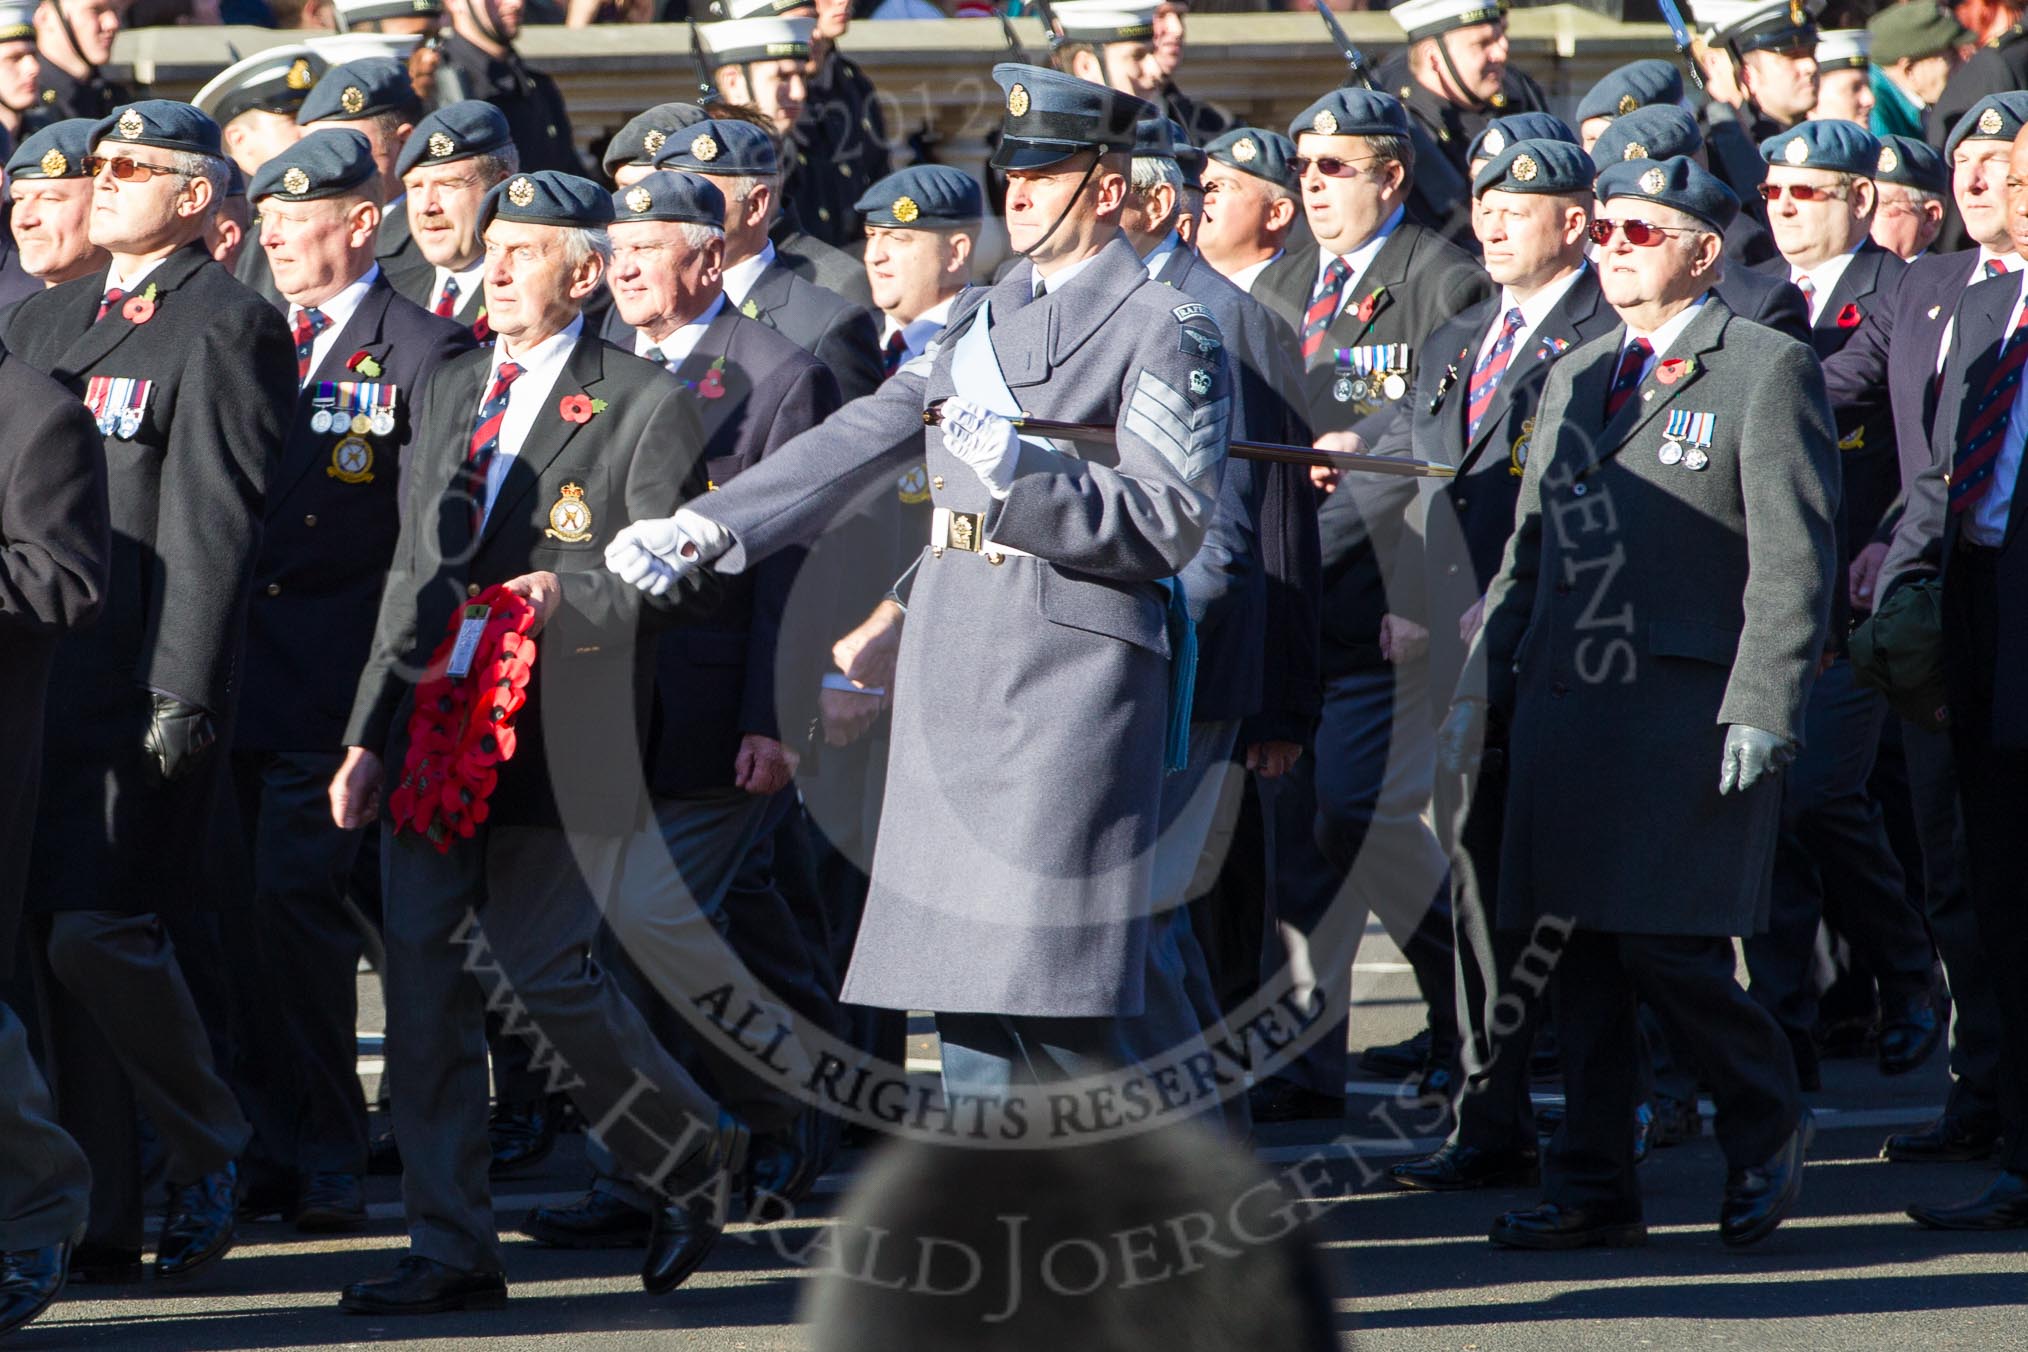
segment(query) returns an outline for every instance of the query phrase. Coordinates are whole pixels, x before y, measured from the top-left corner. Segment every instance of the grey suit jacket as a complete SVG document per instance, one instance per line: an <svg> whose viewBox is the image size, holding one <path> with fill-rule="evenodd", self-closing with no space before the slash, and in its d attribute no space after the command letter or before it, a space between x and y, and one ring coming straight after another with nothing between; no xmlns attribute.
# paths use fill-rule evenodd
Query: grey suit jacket
<svg viewBox="0 0 2028 1352"><path fill-rule="evenodd" d="M1736 317L1712 295L1615 418L1603 412L1625 327L1588 342L1551 368L1522 485L1515 530L1487 599L1483 646L1488 697L1510 720L1508 815L1501 862L1501 923L1523 927L1552 912L1605 932L1741 936L1764 924L1782 791L1777 780L1725 797L1716 791L1726 726L1740 723L1799 739L1803 708L1825 638L1835 566L1832 525L1839 495L1836 435L1816 358L1804 345ZM1712 414L1705 468L1694 468L1695 430L1671 426L1671 415Z"/></svg>

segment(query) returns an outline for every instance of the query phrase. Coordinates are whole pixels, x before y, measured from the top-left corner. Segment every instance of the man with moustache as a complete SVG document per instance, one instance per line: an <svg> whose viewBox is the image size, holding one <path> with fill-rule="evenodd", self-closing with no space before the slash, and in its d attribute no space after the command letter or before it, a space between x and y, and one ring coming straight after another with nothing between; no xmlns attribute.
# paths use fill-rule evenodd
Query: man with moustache
<svg viewBox="0 0 2028 1352"><path fill-rule="evenodd" d="M1481 625L1484 597L1506 548L1549 374L1561 356L1616 328L1620 319L1601 297L1596 269L1586 261L1593 167L1588 154L1553 139L1510 143L1480 170L1474 182L1474 224L1486 269L1502 290L1432 332L1399 450L1455 470L1455 478L1423 481L1422 618L1430 633L1430 682L1433 690L1483 689L1484 672L1467 669L1465 654ZM1541 1009L1535 992L1515 977L1534 934L1499 923L1499 870L1507 785L1505 764L1490 762L1463 776L1438 773L1435 817L1450 859L1456 971L1465 1079L1451 1134L1437 1152L1392 1168L1393 1181L1406 1189L1446 1191L1530 1183L1537 1175L1537 1140L1529 1090L1530 1053Z"/></svg>
<svg viewBox="0 0 2028 1352"><path fill-rule="evenodd" d="M397 168L417 260L409 265L384 264L389 280L403 296L439 317L453 319L485 340L484 247L477 228L478 210L492 187L518 171L518 154L505 116L495 106L477 99L447 105L424 117L402 149Z"/></svg>
<svg viewBox="0 0 2028 1352"><path fill-rule="evenodd" d="M1623 322L1559 360L1548 375L1511 536L1474 645L1485 685L1462 684L1440 735L1447 772L1471 770L1496 709L1510 775L1498 902L1502 924L1525 928L1551 917L1566 936L1551 980L1570 1111L1546 1153L1543 1204L1503 1215L1491 1229L1495 1244L1539 1250L1641 1244L1647 1237L1633 1157L1639 1036L1635 999L1646 1000L1713 1089L1728 1172L1719 1237L1733 1248L1764 1240L1795 1205L1811 1128L1779 1025L1734 982L1734 940L1763 918L1781 769L1791 756L1828 619L1838 452L1814 354L1798 342L1737 318L1708 291L1735 198L1708 172L1682 157L1611 164L1597 180L1600 288ZM1596 816L1560 811L1546 785L1575 779L1639 830L1601 837ZM1644 623L1594 620L1626 612ZM1693 549L1698 568L1672 566Z"/></svg>
<svg viewBox="0 0 2028 1352"><path fill-rule="evenodd" d="M1204 259L1241 290L1251 295L1268 268L1289 251L1301 221L1300 178L1289 165L1296 153L1295 144L1279 132L1243 126L1221 135L1206 146L1207 162L1203 171L1204 199L1193 242Z"/></svg>
<svg viewBox="0 0 2028 1352"><path fill-rule="evenodd" d="M1903 495L1930 465L1933 430L1940 413L1938 380L1954 348L1958 302L1973 285L2021 270L2021 260L2011 231L2005 186L2014 139L2028 122L2028 94L2008 93L1986 97L1959 120L1946 147L1957 210L1977 248L1953 254L1932 253L1908 266L1891 304L1873 308L1843 347L1823 362L1825 384L1841 421L1864 417L1885 404L1891 411ZM1921 1130L1893 1134L1883 1144L1882 1157L1897 1162L1966 1161L1989 1156L1999 1140L2001 1021L1997 990L1989 978L1966 878L1959 782L1949 732L1935 721L1903 721L1901 732L1922 856L1924 906L1932 939L1943 961L1954 1012L1950 1029L1951 1088L1941 1115ZM1843 581L1854 612L1870 612L1875 606L1891 533L1885 529L1855 555Z"/></svg>
<svg viewBox="0 0 2028 1352"><path fill-rule="evenodd" d="M248 1179L300 1231L346 1230L363 1224L368 1119L356 1072L355 991L362 940L344 899L360 836L332 823L325 790L342 757L343 716L372 639L371 622L398 534L399 486L415 432L414 403L440 362L473 346L468 329L424 313L397 294L373 258L379 223L379 174L366 140L349 130L311 131L260 168L248 193L261 212L261 239L295 339L299 388L288 438L266 496L261 544L247 625L243 696L231 756L253 881L247 963L234 974L245 989L243 1005L275 1020L250 1032L243 1089L256 1125L256 1154L269 1176Z"/></svg>

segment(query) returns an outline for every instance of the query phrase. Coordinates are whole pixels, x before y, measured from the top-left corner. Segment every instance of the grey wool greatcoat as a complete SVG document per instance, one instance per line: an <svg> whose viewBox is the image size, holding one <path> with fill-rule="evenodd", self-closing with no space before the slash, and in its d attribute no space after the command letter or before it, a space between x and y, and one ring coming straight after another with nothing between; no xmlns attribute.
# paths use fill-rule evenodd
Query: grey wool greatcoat
<svg viewBox="0 0 2028 1352"><path fill-rule="evenodd" d="M148 274L141 290L155 290L153 316L136 324L117 307L94 323L107 277L104 270L31 296L14 309L6 336L8 349L85 400L105 376L115 404L145 398L140 415L103 434L113 532L111 579L99 623L60 643L49 693L40 821L30 879L31 904L42 910L177 911L208 895L201 876L212 801L220 789L235 708L247 605L255 569L266 480L283 446L297 391L293 346L283 319L193 243L173 251ZM209 711L221 743L185 778L167 785L145 749L153 690Z"/></svg>
<svg viewBox="0 0 2028 1352"><path fill-rule="evenodd" d="M868 900L842 999L867 1006L1043 1016L1108 1016L1140 1013L1171 668L1163 585L1196 554L1213 511L1228 437L1230 402L1222 340L1199 306L1149 279L1130 245L1117 237L1059 290L1032 301L1032 268L1023 262L993 287L965 292L939 342L868 398L857 400L696 505L735 536L718 568L735 572L818 533L838 508L924 454L936 508L984 514L983 536L1027 555L925 549L912 578L896 680L890 765ZM1024 411L1043 418L1116 426L1116 445L1025 445L1010 493L997 502L975 472L922 427L925 406L960 393L952 370L981 316L1008 389Z"/></svg>
<svg viewBox="0 0 2028 1352"><path fill-rule="evenodd" d="M1554 914L1599 931L1697 936L1744 936L1764 924L1781 796L1778 779L1721 797L1717 789L1727 725L1742 724L1799 739L1806 696L1827 631L1839 489L1836 436L1817 361L1809 347L1735 315L1712 295L1610 423L1604 412L1625 326L1584 344L1551 367L1517 505L1515 532L1488 595L1482 646L1488 699L1508 719L1510 791L1501 865L1500 924L1519 929ZM1669 415L1674 411L1715 415L1704 470L1681 463L1661 462ZM1664 383L1668 359L1695 362Z"/></svg>

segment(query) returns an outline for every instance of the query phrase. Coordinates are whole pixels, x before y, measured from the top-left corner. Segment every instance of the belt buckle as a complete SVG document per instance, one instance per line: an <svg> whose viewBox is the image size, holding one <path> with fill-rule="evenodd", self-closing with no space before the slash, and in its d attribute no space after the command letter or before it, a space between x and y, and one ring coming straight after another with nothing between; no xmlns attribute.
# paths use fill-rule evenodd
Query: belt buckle
<svg viewBox="0 0 2028 1352"><path fill-rule="evenodd" d="M983 537L983 514L952 511L949 516L947 530L947 542L949 547L960 551L978 553Z"/></svg>

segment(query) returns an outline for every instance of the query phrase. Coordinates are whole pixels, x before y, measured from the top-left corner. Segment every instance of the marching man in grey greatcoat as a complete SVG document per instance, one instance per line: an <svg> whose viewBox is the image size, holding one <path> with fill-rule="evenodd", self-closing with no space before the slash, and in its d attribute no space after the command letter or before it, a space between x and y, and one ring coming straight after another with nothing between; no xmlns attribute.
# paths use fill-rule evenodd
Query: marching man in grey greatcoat
<svg viewBox="0 0 2028 1352"><path fill-rule="evenodd" d="M1632 1150L1639 1043L1635 995L1649 1003L1717 1101L1716 1133L1729 1167L1719 1229L1726 1245L1748 1245L1771 1233L1796 1200L1810 1128L1786 1040L1772 1018L1736 984L1733 938L1766 925L1781 795L1777 772L1792 757L1827 625L1839 480L1836 439L1817 361L1807 346L1736 316L1710 289L1738 199L1711 175L1683 157L1613 163L1597 178L1599 213L1592 227L1603 294L1624 322L1560 359L1548 374L1511 536L1472 655L1484 676L1468 671L1439 740L1445 769L1465 772L1489 715L1511 726L1498 920L1520 930L1555 917L1567 932L1553 978L1569 1112L1543 1158L1546 1202L1499 1218L1493 1241L1531 1249L1643 1243L1646 1234Z"/></svg>
<svg viewBox="0 0 2028 1352"><path fill-rule="evenodd" d="M673 519L635 524L608 548L608 566L650 591L706 563L733 572L816 535L844 503L927 453L933 529L905 592L909 614L898 660L891 763L868 903L841 998L874 1007L937 1010L946 1086L987 1094L1130 1063L1167 1044L1143 1011L1174 1006L1146 995L1152 864L1171 719L1175 576L1197 551L1218 495L1231 411L1224 341L1202 306L1153 281L1119 230L1136 121L1154 114L1141 100L1049 70L1004 63L993 70L1007 104L995 166L1008 172L1007 229L1027 260L996 286L963 293L940 340L883 385ZM1116 445L1066 447L1020 436L1006 415L1020 414L1117 428ZM940 403L943 427L924 437L923 410Z"/></svg>

